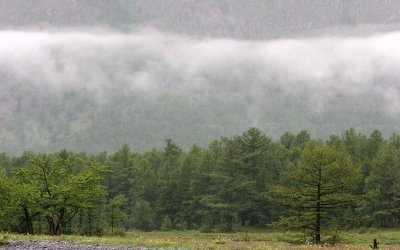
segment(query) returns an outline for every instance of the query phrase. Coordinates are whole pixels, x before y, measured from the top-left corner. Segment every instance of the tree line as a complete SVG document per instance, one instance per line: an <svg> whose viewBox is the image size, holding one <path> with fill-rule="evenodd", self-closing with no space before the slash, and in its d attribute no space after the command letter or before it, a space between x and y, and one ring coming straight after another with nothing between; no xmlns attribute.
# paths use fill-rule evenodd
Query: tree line
<svg viewBox="0 0 400 250"><path fill-rule="evenodd" d="M240 135L220 138L210 143L208 147L193 146L185 151L168 138L165 142L165 147L142 153L131 152L129 146L125 145L115 153L102 152L96 155L89 155L85 153L73 153L66 150L52 154L42 154L26 152L16 158L0 153L0 231L5 231L34 234L34 233L99 235L110 232L118 234L130 229L137 229L145 231L158 230L176 230L197 229L204 232L216 230L231 231L239 227L279 227L289 229L303 230L316 242L321 241L321 232L338 228L375 227L398 227L400 222L400 135L396 134L386 139L377 129L368 136L350 128L341 135L331 135L327 140L313 139L307 131L296 133L285 132L277 141L269 138L259 129L252 127Z"/></svg>

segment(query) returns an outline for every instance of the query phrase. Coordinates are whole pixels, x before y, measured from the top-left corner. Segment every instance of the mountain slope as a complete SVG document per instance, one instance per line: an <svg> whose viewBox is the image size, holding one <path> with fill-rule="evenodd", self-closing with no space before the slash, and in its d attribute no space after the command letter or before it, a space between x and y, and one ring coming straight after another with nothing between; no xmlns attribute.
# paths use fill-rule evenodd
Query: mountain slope
<svg viewBox="0 0 400 250"><path fill-rule="evenodd" d="M278 137L286 130L295 131L306 129L318 136L323 137L354 127L367 133L376 128L380 129L387 135L399 130L400 98L400 75L397 67L400 63L400 33L396 32L365 37L341 37L263 41L245 41L229 39L196 39L157 32L146 32L129 34L102 32L0 32L0 150L9 153L18 153L24 150L51 151L67 148L76 151L97 152L101 150L113 151L128 142L133 149L141 151L162 145L165 138L172 138L185 148L195 143L206 145L213 139L223 135L239 134L250 126L257 126L271 136Z"/></svg>
<svg viewBox="0 0 400 250"><path fill-rule="evenodd" d="M47 152L67 148L74 151L98 152L102 150L114 151L126 142L135 150L142 151L161 146L166 138L173 138L180 145L187 147L195 143L205 145L219 136L238 134L252 126L256 126L277 139L283 132L306 129L316 136L323 137L354 127L366 133L376 128L382 130L387 137L400 129L400 78L397 65L400 65L400 33L390 31L398 28L400 1L390 0L278 0L210 0L206 1L184 0L41 0L34 1L13 0L1 0L0 5L0 84L0 150L14 155L26 150Z"/></svg>

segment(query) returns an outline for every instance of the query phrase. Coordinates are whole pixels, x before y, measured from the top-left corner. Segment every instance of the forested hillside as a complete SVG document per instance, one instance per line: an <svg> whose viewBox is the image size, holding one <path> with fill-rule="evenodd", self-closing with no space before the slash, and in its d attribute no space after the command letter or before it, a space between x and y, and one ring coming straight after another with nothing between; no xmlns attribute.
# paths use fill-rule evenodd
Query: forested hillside
<svg viewBox="0 0 400 250"><path fill-rule="evenodd" d="M5 154L1 154L0 189L0 230L28 233L48 233L52 234L73 233L89 235L111 232L117 233L134 228L146 231L158 229L167 230L199 229L205 232L216 230L229 231L242 226L295 229L313 233L314 220L317 189L312 183L322 184L320 213L321 234L325 236L335 228L381 227L386 228L399 226L398 200L399 196L398 184L400 180L400 137L397 133L386 140L378 130L367 136L352 129L347 130L341 135L331 135L327 141L314 140L306 130L296 134L286 132L277 140L272 140L256 128L251 128L240 135L220 138L211 142L208 147L193 146L185 151L170 139L166 140L163 150L152 150L142 153L133 152L127 144L114 153L103 152L95 155L64 151L46 155L27 152L17 157L11 157Z"/></svg>
<svg viewBox="0 0 400 250"><path fill-rule="evenodd" d="M262 41L250 41L227 39L200 39L149 31L128 34L100 32L30 32L2 31L0 37L0 151L10 154L19 154L27 150L39 152L54 152L66 148L76 152L99 153L102 149L114 152L124 143L130 144L133 150L141 152L162 147L161 142L167 138L173 138L186 149L195 143L205 147L214 137L236 135L251 126L258 126L275 139L286 130L293 131L309 130L312 135L323 138L352 126L367 134L378 128L387 136L400 129L399 121L400 101L398 84L400 77L397 66L400 62L400 34L395 32L361 37L340 37Z"/></svg>
<svg viewBox="0 0 400 250"><path fill-rule="evenodd" d="M66 148L76 152L82 151L96 153L104 149L115 152L121 144L128 143L136 151L144 152L154 147L160 148L164 138L173 138L186 149L195 143L205 147L214 137L234 135L251 126L260 127L275 139L286 130L293 131L309 130L313 136L324 138L352 126L366 133L379 128L386 137L400 129L398 115L400 110L398 86L399 76L396 65L400 63L399 49L400 37L395 31L399 22L399 1L358 0L334 1L270 1L248 0L227 1L157 0L152 1L132 0L51 0L26 1L18 0L2 0L0 4L0 97L0 151L15 155L27 150L42 152L54 152Z"/></svg>

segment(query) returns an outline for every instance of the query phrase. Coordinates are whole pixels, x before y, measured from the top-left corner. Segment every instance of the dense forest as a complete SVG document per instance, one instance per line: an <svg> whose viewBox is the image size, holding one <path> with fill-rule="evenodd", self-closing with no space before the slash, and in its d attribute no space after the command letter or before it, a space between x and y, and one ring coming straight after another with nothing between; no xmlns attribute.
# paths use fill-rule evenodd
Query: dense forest
<svg viewBox="0 0 400 250"><path fill-rule="evenodd" d="M259 129L252 127L240 135L216 139L205 148L194 145L186 152L170 139L166 139L164 150L154 149L144 153L134 153L127 144L115 153L102 152L96 155L84 153L73 153L66 150L53 154L41 154L26 152L18 157L11 157L4 153L0 155L0 230L30 234L45 233L56 235L65 234L100 235L106 233L122 234L125 230L136 229L145 231L158 230L178 230L195 229L206 232L217 230L231 231L241 227L258 227L294 229L309 231L317 242L320 233L332 228L395 227L399 226L400 178L400 135L396 134L386 140L377 129L369 135L362 134L351 128L340 135L332 135L325 141L311 138L307 130L296 134L286 132L276 141L268 137Z"/></svg>

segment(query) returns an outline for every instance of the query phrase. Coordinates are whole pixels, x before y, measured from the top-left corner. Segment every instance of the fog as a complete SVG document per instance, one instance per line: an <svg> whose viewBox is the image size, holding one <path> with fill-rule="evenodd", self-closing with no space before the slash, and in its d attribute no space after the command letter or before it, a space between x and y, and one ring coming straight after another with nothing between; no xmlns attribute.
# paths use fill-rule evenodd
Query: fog
<svg viewBox="0 0 400 250"><path fill-rule="evenodd" d="M399 84L400 72L397 67L400 63L400 33L377 34L366 37L327 37L297 40L253 41L246 41L222 39L196 40L186 37L152 31L145 31L129 34L90 32L35 32L1 31L0 36L0 70L16 81L28 81L36 86L60 91L85 88L99 98L107 98L107 89L111 87L128 87L130 91L142 91L156 94L160 91L170 90L226 97L249 94L257 98L262 98L262 94L274 88L290 96L299 96L309 99L309 108L314 111L323 112L324 107L337 95L352 95L373 94L381 97L388 113L397 115L400 111Z"/></svg>
<svg viewBox="0 0 400 250"><path fill-rule="evenodd" d="M145 96L157 101L160 94L173 93L198 97L212 97L217 99L219 103L235 103L245 107L247 126L263 126L260 117L268 116L267 111L286 102L282 109L290 108L297 109L300 115L312 114L317 117L326 114L344 105L347 112L352 112L352 104L368 109L380 109L387 117L397 120L400 110L399 82L400 78L400 32L380 33L357 37L332 37L328 36L306 39L291 39L258 41L225 39L196 39L185 36L151 30L144 30L128 34L124 33L99 31L64 32L56 31L17 31L9 30L0 32L0 74L4 80L0 86L2 102L17 86L28 86L32 91L20 95L33 95L44 92L59 95L68 92L85 93L99 104L112 105L116 91L122 93L126 96ZM11 104L4 106L0 112L3 120L17 112ZM283 124L278 125L282 130L291 129ZM168 105L160 101L159 105Z"/></svg>

